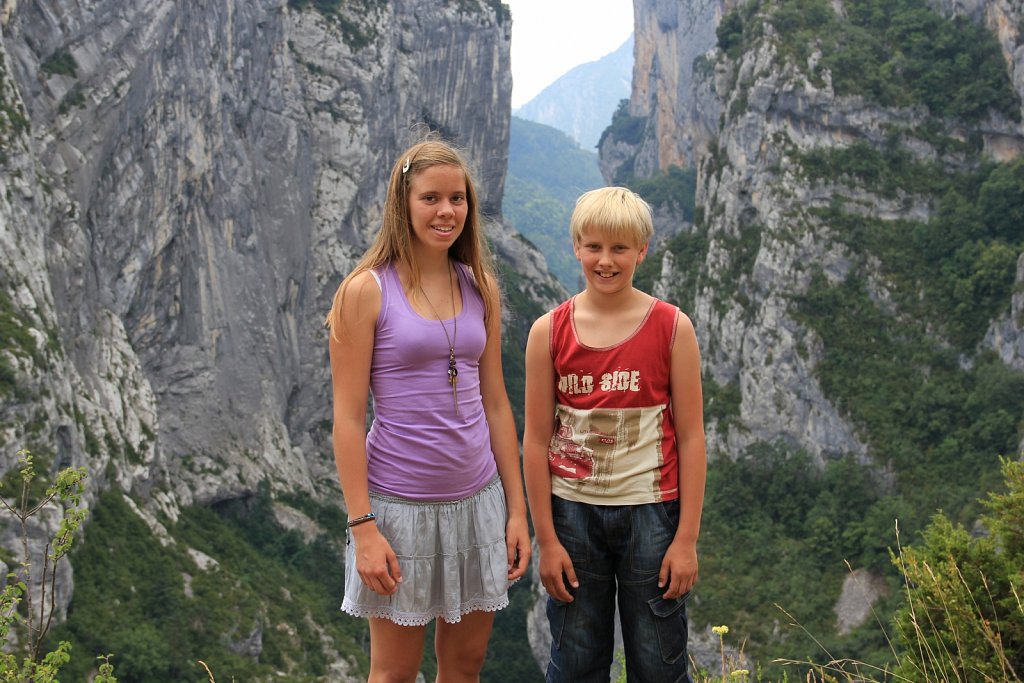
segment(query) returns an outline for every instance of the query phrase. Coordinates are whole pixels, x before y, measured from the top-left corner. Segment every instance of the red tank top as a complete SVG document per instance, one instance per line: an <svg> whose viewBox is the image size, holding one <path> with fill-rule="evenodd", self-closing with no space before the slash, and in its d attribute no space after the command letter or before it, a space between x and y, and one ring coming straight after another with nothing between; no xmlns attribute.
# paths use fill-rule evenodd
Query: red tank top
<svg viewBox="0 0 1024 683"><path fill-rule="evenodd" d="M564 499L602 505L641 504L678 499L678 459L670 393L671 352L679 311L677 307L656 299L641 324L627 339L611 347L596 349L580 343L573 320L574 299L570 299L551 312L550 350L556 377L556 424L548 454L553 493Z"/></svg>

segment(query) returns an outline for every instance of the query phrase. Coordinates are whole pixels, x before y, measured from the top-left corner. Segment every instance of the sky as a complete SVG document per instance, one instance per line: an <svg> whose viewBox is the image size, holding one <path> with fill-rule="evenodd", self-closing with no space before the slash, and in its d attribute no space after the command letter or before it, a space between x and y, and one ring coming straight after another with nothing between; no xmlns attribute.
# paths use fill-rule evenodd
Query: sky
<svg viewBox="0 0 1024 683"><path fill-rule="evenodd" d="M511 54L513 82L512 105L514 109L524 105L546 87L577 65L597 60L614 51L626 41L633 30L633 0L502 0L510 8L513 20Z"/></svg>

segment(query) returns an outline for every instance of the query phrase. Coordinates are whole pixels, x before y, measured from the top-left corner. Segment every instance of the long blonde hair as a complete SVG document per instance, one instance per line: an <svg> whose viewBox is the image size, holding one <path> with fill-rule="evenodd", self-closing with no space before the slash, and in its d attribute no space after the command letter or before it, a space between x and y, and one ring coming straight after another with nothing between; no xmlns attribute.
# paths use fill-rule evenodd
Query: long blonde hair
<svg viewBox="0 0 1024 683"><path fill-rule="evenodd" d="M409 214L408 195L411 182L416 175L433 166L446 165L458 167L465 176L467 206L468 211L462 232L449 249L449 256L470 267L485 304L485 324L489 329L494 303L499 298L491 253L482 235L482 222L479 215L477 194L468 165L458 150L448 143L434 139L428 139L412 146L399 157L392 169L388 185L381 226L372 244L352 271L344 278L333 298L332 306L324 321L336 341L342 324L341 309L344 292L354 277L365 271L378 268L390 263L403 267L410 275L410 289L417 290L420 280L420 269L413 256L413 230Z"/></svg>

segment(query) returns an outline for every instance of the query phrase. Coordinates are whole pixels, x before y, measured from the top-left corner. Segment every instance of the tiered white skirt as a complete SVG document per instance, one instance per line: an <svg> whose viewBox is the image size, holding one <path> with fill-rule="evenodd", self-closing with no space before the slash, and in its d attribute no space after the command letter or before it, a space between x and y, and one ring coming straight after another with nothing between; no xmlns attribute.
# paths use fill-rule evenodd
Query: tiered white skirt
<svg viewBox="0 0 1024 683"><path fill-rule="evenodd" d="M344 611L355 616L385 618L400 625L419 626L440 618L450 623L459 622L464 614L475 611L496 611L508 606L508 565L505 535L507 515L506 503L500 480L496 478L472 497L450 502L421 502L370 494L371 508L377 518L374 522L397 554L402 580L396 593L390 596L377 595L364 585L356 570L354 541L350 533L346 551Z"/></svg>

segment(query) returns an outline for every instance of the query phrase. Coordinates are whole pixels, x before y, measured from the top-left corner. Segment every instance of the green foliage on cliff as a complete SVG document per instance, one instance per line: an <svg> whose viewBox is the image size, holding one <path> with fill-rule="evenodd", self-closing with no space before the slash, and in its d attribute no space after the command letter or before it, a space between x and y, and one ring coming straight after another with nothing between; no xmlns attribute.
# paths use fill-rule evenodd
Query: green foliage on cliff
<svg viewBox="0 0 1024 683"><path fill-rule="evenodd" d="M991 488L997 477L997 455L1013 453L1019 441L1020 416L1024 413L1024 375L975 350L991 321L1008 309L1018 254L1024 252L1024 224L1019 221L1024 193L1024 162L1001 165L985 163L972 172L950 173L933 164L913 163L896 148L878 153L864 146L818 153L810 164L830 176L891 196L921 193L932 197L936 210L930 221L889 221L863 214L852 202L838 198L818 216L855 257L858 269L843 282L832 282L819 274L798 303L798 315L822 340L823 356L815 370L824 392L859 425L874 454L892 467L900 480L914 485L900 488L914 510L933 511L940 502L955 519L966 522L978 511L972 503L980 490ZM876 264L882 279L867 279L868 262ZM911 532L924 525L919 516L906 526Z"/></svg>
<svg viewBox="0 0 1024 683"><path fill-rule="evenodd" d="M694 219L696 180L696 168L685 169L672 164L667 172L644 178L627 178L625 184L641 196L654 208L670 206L674 209L673 216L679 216L691 223Z"/></svg>
<svg viewBox="0 0 1024 683"><path fill-rule="evenodd" d="M980 491L991 490L998 478L998 455L1014 453L1019 442L1019 423L1024 411L1024 373L1012 370L997 359L982 356L965 368L955 352L928 335L928 319L899 317L869 294L865 281L855 277L833 285L819 275L800 304L800 318L822 338L823 356L815 371L824 391L861 429L877 460L888 465L897 476L899 494L912 505L906 528L912 532L923 527L924 516L941 505L956 519L967 523L977 511L973 502Z"/></svg>
<svg viewBox="0 0 1024 683"><path fill-rule="evenodd" d="M18 309L9 295L6 291L0 290L0 337L3 341L3 349L13 354L31 358L37 364L42 364L44 359L29 331L32 326L31 320Z"/></svg>
<svg viewBox="0 0 1024 683"><path fill-rule="evenodd" d="M68 49L64 48L55 52L40 64L40 68L44 73L64 75L73 78L77 77L77 63L73 56Z"/></svg>
<svg viewBox="0 0 1024 683"><path fill-rule="evenodd" d="M763 22L770 23L778 34L781 50L804 68L813 52L821 52L812 76L821 79L824 69L829 72L837 95L862 95L882 105L894 107L923 106L935 117L951 117L974 123L995 112L1019 121L1019 100L1010 83L1004 59L993 33L964 19L947 20L935 12L924 0L859 0L843 3L844 16L837 16L833 4L827 0L755 0L725 16L718 29L719 47L734 59L763 35Z"/></svg>
<svg viewBox="0 0 1024 683"><path fill-rule="evenodd" d="M640 144L648 123L647 117L630 115L628 111L629 105L629 99L623 99L614 113L610 125L603 131L598 144L599 149L604 147L606 139L610 138L614 141L621 142L634 147ZM622 164L613 180L613 184L625 184L627 179L634 175L634 159L631 158Z"/></svg>
<svg viewBox="0 0 1024 683"><path fill-rule="evenodd" d="M633 145L639 144L647 124L647 118L643 116L633 116L628 113L629 99L622 99L615 112L610 126L603 133L601 137L602 143L606 136L612 136L617 140Z"/></svg>
<svg viewBox="0 0 1024 683"><path fill-rule="evenodd" d="M288 7L300 11L310 8L336 23L341 30L345 43L356 51L367 46L377 37L376 27L367 20L368 16L382 8L385 4L380 0L288 0Z"/></svg>
<svg viewBox="0 0 1024 683"><path fill-rule="evenodd" d="M817 213L842 242L865 260L870 255L879 258L891 292L905 315L928 319L932 329L964 352L970 352L983 336L990 320L1008 308L1013 286L1017 257L1024 248L1024 159L1001 165L986 163L971 173L944 173L935 165L890 163L883 153L857 171L850 167L848 149L815 153L832 177L869 179L861 184L870 189L889 188L883 195L927 190L937 209L930 221L889 221L861 215L838 196L830 208Z"/></svg>
<svg viewBox="0 0 1024 683"><path fill-rule="evenodd" d="M682 231L671 237L641 263L636 272L633 285L650 294L655 280L661 276L662 260L666 251L671 252L675 260L677 278L669 283L670 291L666 298L686 313L692 313L694 309L696 288L709 246L707 228L701 225L702 221L698 220L698 224L691 229Z"/></svg>
<svg viewBox="0 0 1024 683"><path fill-rule="evenodd" d="M29 129L29 122L22 106L17 100L17 89L9 78L6 61L6 54L0 56L0 164L6 163L8 156L8 150L11 145L11 140Z"/></svg>

